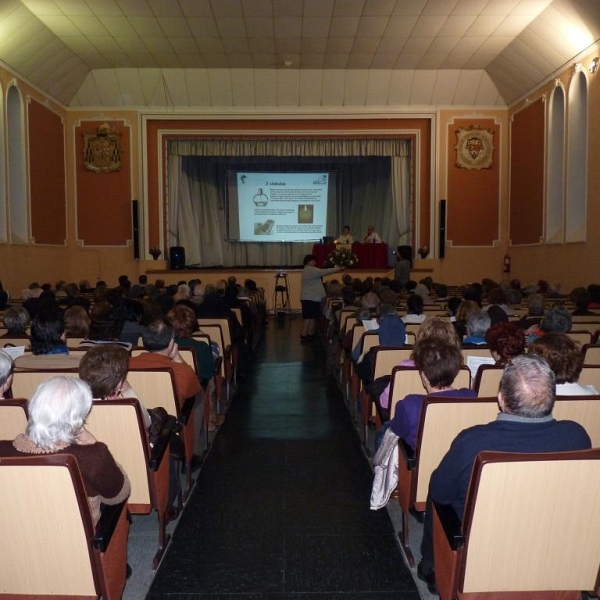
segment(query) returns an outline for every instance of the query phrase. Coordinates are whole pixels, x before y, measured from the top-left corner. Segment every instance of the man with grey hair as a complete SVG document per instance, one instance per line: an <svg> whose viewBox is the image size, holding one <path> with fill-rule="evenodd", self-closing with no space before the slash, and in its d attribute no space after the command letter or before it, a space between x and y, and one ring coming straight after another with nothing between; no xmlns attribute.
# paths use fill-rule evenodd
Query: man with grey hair
<svg viewBox="0 0 600 600"><path fill-rule="evenodd" d="M436 589L433 565L433 534L431 501L452 507L460 520L463 516L467 491L473 464L478 453L482 451L526 452L559 452L586 449L591 447L590 437L582 426L572 421L557 421L551 416L555 398L555 377L547 362L537 355L521 355L514 358L505 368L501 379L498 400L500 411L496 420L485 425L478 425L462 431L453 441L449 450L431 477L421 549L422 560L418 568L418 576L428 584L428 589L434 594Z"/></svg>
<svg viewBox="0 0 600 600"><path fill-rule="evenodd" d="M25 308L18 306L20 307L10 307L5 310L4 315L4 323L7 329L7 333L3 337L19 337L28 338L27 329L30 324L30 318L29 314Z"/></svg>
<svg viewBox="0 0 600 600"><path fill-rule="evenodd" d="M483 311L478 311L470 315L467 320L466 329L467 334L462 343L465 345L485 345L486 343L485 337L487 332L491 325L491 319L487 312Z"/></svg>

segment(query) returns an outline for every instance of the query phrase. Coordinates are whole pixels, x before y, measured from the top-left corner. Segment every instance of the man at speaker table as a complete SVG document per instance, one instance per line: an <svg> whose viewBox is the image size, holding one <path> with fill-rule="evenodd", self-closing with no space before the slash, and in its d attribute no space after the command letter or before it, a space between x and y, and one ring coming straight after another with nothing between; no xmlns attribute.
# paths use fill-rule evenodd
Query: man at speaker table
<svg viewBox="0 0 600 600"><path fill-rule="evenodd" d="M381 237L379 235L375 230L374 225L369 225L367 228L367 234L364 236L363 241L365 243L382 243Z"/></svg>
<svg viewBox="0 0 600 600"><path fill-rule="evenodd" d="M354 241L354 239L349 226L345 225L342 233L335 241L336 244L352 244Z"/></svg>

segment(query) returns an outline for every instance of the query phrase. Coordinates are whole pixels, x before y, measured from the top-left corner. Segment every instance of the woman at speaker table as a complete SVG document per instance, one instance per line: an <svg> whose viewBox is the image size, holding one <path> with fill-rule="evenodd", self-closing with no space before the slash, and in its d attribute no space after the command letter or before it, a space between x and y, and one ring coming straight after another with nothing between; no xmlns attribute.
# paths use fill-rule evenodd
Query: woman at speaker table
<svg viewBox="0 0 600 600"><path fill-rule="evenodd" d="M305 256L303 261L304 267L301 278L301 289L300 296L302 307L302 316L303 322L302 327L301 342L313 340L315 336L316 323L321 314L321 308L322 300L327 296L321 279L324 276L335 273L342 270L338 267L323 269L316 268L316 256L309 254Z"/></svg>
<svg viewBox="0 0 600 600"><path fill-rule="evenodd" d="M335 244L349 244L351 245L354 241L354 239L349 226L345 225L343 228L342 234L335 240Z"/></svg>
<svg viewBox="0 0 600 600"><path fill-rule="evenodd" d="M365 243L382 243L382 239L376 231L373 225L369 225L367 228L367 234L364 236L363 241Z"/></svg>

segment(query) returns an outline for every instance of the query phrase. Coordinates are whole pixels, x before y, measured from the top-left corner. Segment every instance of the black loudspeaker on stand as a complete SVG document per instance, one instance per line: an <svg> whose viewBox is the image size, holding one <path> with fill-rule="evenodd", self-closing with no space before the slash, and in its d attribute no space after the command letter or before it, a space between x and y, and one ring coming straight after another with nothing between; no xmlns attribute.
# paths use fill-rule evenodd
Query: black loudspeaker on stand
<svg viewBox="0 0 600 600"><path fill-rule="evenodd" d="M174 246L169 248L169 254L170 264L169 268L172 270L180 270L185 268L185 248L181 246Z"/></svg>
<svg viewBox="0 0 600 600"><path fill-rule="evenodd" d="M446 199L441 199L439 205L439 236L438 253L440 259L445 257L446 226Z"/></svg>

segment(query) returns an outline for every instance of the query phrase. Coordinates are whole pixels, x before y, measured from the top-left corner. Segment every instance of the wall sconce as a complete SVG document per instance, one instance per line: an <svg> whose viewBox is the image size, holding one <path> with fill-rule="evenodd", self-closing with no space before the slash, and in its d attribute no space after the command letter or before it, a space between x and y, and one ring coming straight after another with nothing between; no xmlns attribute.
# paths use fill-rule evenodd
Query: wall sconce
<svg viewBox="0 0 600 600"><path fill-rule="evenodd" d="M589 68L589 72L594 75L598 70L600 61L600 57L596 56L598 57L593 58L592 62Z"/></svg>

